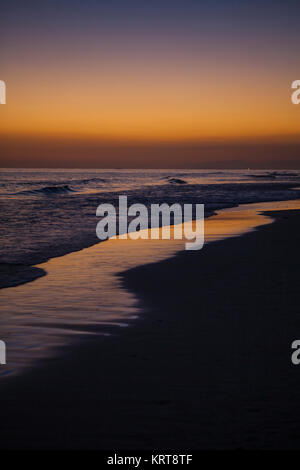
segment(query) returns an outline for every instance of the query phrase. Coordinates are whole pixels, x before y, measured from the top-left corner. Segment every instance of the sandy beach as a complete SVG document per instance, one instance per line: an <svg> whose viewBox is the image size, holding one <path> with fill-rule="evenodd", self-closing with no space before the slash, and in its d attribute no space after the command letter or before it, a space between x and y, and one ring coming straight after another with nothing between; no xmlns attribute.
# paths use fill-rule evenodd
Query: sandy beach
<svg viewBox="0 0 300 470"><path fill-rule="evenodd" d="M291 342L300 337L300 327L298 299L299 259L299 210L267 213L276 221L242 236L212 243L199 252L182 252L167 260L129 270L121 275L122 284L138 297L143 314L126 329L120 329L109 337L98 337L66 350L63 355L46 360L30 371L1 382L1 418L0 445L2 449L13 448L181 449L222 448L299 448L300 407L298 397L300 370L291 363Z"/></svg>
<svg viewBox="0 0 300 470"><path fill-rule="evenodd" d="M106 1L17 1L1 3L0 65L0 449L18 456L17 450L96 450L96 466L114 465L145 470L149 465L203 465L203 453L243 455L239 470L243 470L246 450L258 450L260 464L260 450L300 450L300 319L299 296L300 262L300 114L299 29L300 1L247 0L240 2L224 0Z"/></svg>

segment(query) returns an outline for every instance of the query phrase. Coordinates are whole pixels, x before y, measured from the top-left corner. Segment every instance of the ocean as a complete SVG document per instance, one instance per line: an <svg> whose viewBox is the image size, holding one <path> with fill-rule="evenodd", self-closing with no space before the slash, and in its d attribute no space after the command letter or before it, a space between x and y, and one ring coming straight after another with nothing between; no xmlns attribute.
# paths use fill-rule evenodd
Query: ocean
<svg viewBox="0 0 300 470"><path fill-rule="evenodd" d="M96 209L99 204L105 202L116 204L119 195L127 195L129 204L139 202L148 206L152 203L204 203L206 216L212 215L215 210L247 203L297 199L300 193L295 189L300 181L300 171L296 171L208 170L51 170L3 169L0 175L0 207L1 227L0 262L4 273L3 263L12 272L14 265L35 265L51 258L75 251L99 242L96 236L95 229L97 221Z"/></svg>

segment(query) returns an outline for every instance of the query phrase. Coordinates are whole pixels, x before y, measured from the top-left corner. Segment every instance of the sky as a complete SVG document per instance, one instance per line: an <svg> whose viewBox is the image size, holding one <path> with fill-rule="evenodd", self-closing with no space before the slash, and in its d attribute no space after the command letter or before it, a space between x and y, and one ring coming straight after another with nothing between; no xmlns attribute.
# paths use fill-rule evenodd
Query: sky
<svg viewBox="0 0 300 470"><path fill-rule="evenodd" d="M291 103L291 83L300 77L299 57L300 29L299 25L300 1L241 0L179 1L87 0L13 1L1 3L0 60L0 79L7 83L7 105L0 105L0 166L5 167L85 167L242 168L246 167L269 168L300 168L300 107Z"/></svg>

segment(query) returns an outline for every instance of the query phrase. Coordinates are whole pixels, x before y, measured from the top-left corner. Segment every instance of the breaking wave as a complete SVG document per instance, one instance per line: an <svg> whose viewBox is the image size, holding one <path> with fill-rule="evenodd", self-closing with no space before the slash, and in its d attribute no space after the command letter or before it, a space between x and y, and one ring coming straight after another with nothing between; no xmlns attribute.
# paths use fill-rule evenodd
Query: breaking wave
<svg viewBox="0 0 300 470"><path fill-rule="evenodd" d="M74 192L74 190L68 185L62 185L60 186L47 186L39 189L29 190L20 192L16 194L20 194L27 195L25 194L32 195L36 195L40 194L49 195L64 194Z"/></svg>

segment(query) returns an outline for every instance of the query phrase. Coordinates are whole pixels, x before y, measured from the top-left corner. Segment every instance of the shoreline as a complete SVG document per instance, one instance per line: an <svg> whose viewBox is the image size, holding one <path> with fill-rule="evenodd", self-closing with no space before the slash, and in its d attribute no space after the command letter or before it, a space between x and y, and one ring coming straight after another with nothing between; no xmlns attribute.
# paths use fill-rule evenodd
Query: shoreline
<svg viewBox="0 0 300 470"><path fill-rule="evenodd" d="M21 373L40 361L61 354L61 349L78 342L88 340L90 335L113 335L115 329L122 326L127 326L142 313L138 305L136 295L123 288L121 284L120 275L129 269L170 258L184 249L185 239L176 240L172 235L170 240L162 240L161 233L158 239L111 239L89 248L50 260L46 263L36 265L36 269L46 273L43 278L38 278L33 282L6 289L1 294L2 313L0 319L0 327L2 338L6 343L7 348L8 364L0 369L0 379L4 380L17 373ZM267 209L275 205L279 208L300 207L299 200L253 205L239 206L232 210L221 210L205 222L205 244L218 240L237 236L255 229L260 225L272 222L271 218L260 214L262 208ZM194 222L187 222L188 226Z"/></svg>
<svg viewBox="0 0 300 470"><path fill-rule="evenodd" d="M36 267L41 264L45 264L53 259L81 251L94 246L101 242L96 236L91 238L92 229L88 238L72 245L68 249L66 244L56 247L56 250L47 254L43 253L32 253L35 258L35 262L31 263L26 257L22 256L19 262L13 263L8 262L5 257L0 263L0 290L32 282L41 277L46 275L45 271ZM214 208L206 208L205 220L210 218L220 211L225 210L230 210L240 205L242 206L250 204L260 204L276 202L297 201L299 197L295 190L295 194L293 197L290 193L288 198L281 199L276 199L276 196L272 201L266 200L263 197L255 202L247 202L235 203L227 201L219 203L219 209L217 203L213 203ZM276 184L278 187L283 186L292 191L295 189L294 184L290 187L291 183L269 183L269 185ZM130 196L130 191L126 191L126 195ZM94 229L98 220L95 218ZM262 183L251 183L254 185Z"/></svg>
<svg viewBox="0 0 300 470"><path fill-rule="evenodd" d="M298 400L300 373L291 363L291 342L299 337L300 321L298 313L299 245L299 210L266 213L276 221L239 237L212 243L198 252L182 252L166 260L132 269L120 275L123 285L132 292L137 292L142 313L125 332L115 330L110 337L98 337L72 347L61 357L50 358L22 376L12 377L2 383L1 448L83 448L122 449L279 448L299 448L300 407Z"/></svg>

